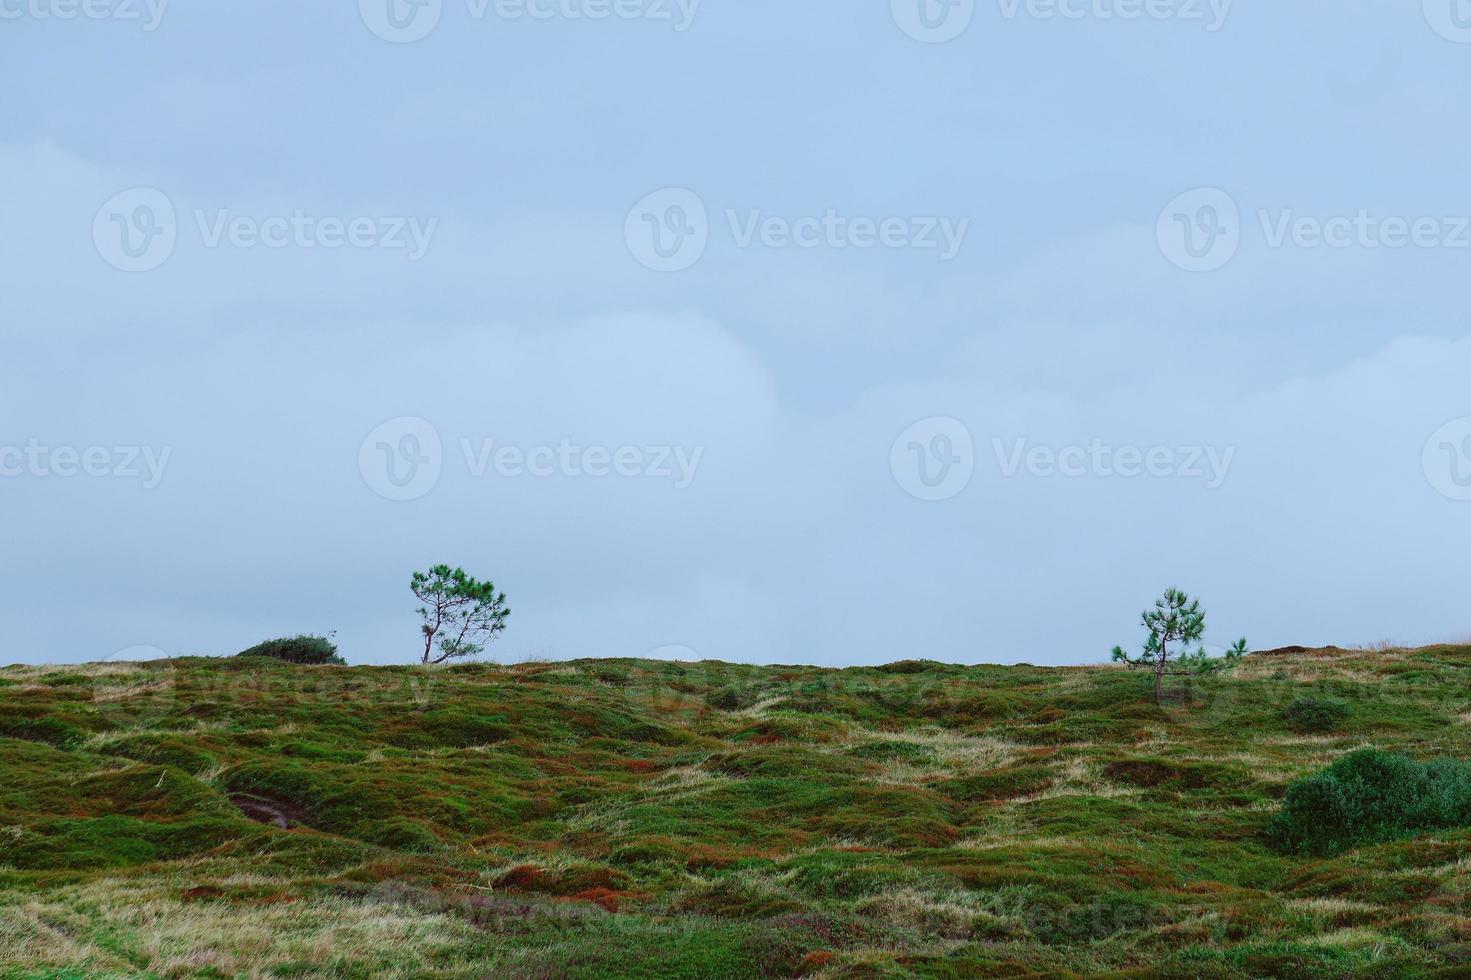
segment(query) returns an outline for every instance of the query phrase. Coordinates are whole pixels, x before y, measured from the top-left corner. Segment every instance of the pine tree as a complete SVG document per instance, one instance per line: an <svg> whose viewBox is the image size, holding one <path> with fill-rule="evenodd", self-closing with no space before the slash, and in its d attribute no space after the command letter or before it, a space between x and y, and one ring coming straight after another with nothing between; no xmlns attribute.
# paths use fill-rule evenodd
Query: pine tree
<svg viewBox="0 0 1471 980"><path fill-rule="evenodd" d="M425 605L417 610L423 622L421 628L424 639L422 662L426 665L442 664L447 661L475 656L505 628L510 609L505 606L506 594L496 592L493 582L476 580L460 569L438 564L425 573L414 572L411 583L412 591Z"/></svg>
<svg viewBox="0 0 1471 980"><path fill-rule="evenodd" d="M1132 658L1118 645L1113 650L1113 660L1134 667L1152 669L1155 675L1154 692L1156 704L1161 703L1163 677L1181 675L1197 676L1236 667L1247 653L1247 640L1242 638L1220 658L1211 658L1202 644L1193 653L1188 647L1199 642L1205 631L1205 615L1198 599L1193 599L1181 590L1170 587L1152 609L1141 613L1141 621L1148 634L1141 657ZM1179 644L1178 652L1171 649L1172 644Z"/></svg>

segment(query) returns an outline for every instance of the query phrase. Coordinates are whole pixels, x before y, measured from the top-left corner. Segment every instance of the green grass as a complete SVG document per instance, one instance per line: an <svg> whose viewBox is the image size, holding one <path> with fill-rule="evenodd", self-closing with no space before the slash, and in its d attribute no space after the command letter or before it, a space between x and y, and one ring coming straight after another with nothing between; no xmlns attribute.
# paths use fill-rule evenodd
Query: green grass
<svg viewBox="0 0 1471 980"><path fill-rule="evenodd" d="M1282 847L1279 815L1292 785L1367 747L1422 760L1471 758L1471 647L1251 657L1237 672L1175 688L1165 706L1151 703L1148 677L1117 668L956 667L919 660L843 670L617 660L443 669L302 667L256 658L0 670L0 978L97 976L916 977L1116 975L1145 977L1456 976L1471 972L1471 827L1391 820L1331 847ZM247 819L241 804L278 813L289 829Z"/></svg>

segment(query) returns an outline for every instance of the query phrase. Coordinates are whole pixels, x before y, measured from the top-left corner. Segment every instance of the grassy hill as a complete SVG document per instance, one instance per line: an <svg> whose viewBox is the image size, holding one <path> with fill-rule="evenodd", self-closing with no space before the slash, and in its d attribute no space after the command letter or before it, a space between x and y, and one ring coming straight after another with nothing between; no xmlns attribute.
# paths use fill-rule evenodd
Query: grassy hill
<svg viewBox="0 0 1471 980"><path fill-rule="evenodd" d="M1148 676L1118 668L956 667L920 662L844 670L611 661L443 669L298 667L251 658L0 670L0 976L703 976L939 977L1118 973L1174 977L1471 975L1471 827L1349 850L1331 859L1280 855L1265 834L1289 783L1364 745L1420 756L1471 757L1471 647L1409 651L1313 651L1251 657L1236 673L1195 683L1163 708L1151 703ZM1288 707L1307 698L1343 704L1326 719Z"/></svg>

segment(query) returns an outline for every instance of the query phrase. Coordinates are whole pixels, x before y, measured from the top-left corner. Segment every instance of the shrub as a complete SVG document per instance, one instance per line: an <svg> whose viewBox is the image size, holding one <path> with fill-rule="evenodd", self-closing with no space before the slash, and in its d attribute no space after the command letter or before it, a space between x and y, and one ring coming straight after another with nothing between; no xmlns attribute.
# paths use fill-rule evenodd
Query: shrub
<svg viewBox="0 0 1471 980"><path fill-rule="evenodd" d="M929 660L903 660L881 666L876 669L886 673L906 675L911 674L923 673L938 669L943 670L945 665Z"/></svg>
<svg viewBox="0 0 1471 980"><path fill-rule="evenodd" d="M1282 712L1283 719L1293 730L1304 733L1325 733L1337 730L1348 717L1350 713L1350 708L1347 702L1334 699L1310 697L1300 697L1294 700Z"/></svg>
<svg viewBox="0 0 1471 980"><path fill-rule="evenodd" d="M1450 759L1420 762L1403 755L1370 749L1352 753L1321 772L1290 785L1281 808L1268 830L1277 849L1289 853L1330 856L1360 845L1391 841L1427 831L1471 826L1471 763Z"/></svg>
<svg viewBox="0 0 1471 980"><path fill-rule="evenodd" d="M319 665L326 664L345 665L346 661L338 655L336 646L329 639L317 636L301 635L294 637L269 640L252 647L236 655L242 657L266 657L301 665Z"/></svg>
<svg viewBox="0 0 1471 980"><path fill-rule="evenodd" d="M718 689L710 693L706 698L706 702L709 707L723 711L738 711L752 706L760 700L760 693L753 687L736 687L732 686Z"/></svg>

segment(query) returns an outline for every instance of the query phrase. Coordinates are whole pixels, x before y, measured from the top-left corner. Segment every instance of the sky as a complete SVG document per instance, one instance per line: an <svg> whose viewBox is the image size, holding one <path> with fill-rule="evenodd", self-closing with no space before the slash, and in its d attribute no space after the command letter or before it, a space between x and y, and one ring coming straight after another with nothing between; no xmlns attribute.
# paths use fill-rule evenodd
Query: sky
<svg viewBox="0 0 1471 980"><path fill-rule="evenodd" d="M1468 321L1471 2L1355 3L1196 0L258 0L246 6L158 0L0 0L0 508L0 663L81 662L139 655L231 654L271 636L330 632L352 663L412 663L420 647L410 573L442 561L496 582L514 611L489 659L631 657L847 665L925 658L961 663L1084 664L1141 641L1138 613L1170 585L1203 598L1210 645L1427 643L1471 636L1471 325Z"/></svg>

